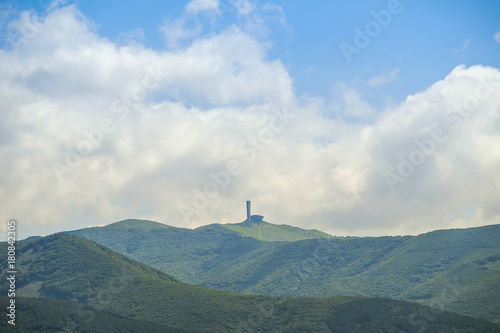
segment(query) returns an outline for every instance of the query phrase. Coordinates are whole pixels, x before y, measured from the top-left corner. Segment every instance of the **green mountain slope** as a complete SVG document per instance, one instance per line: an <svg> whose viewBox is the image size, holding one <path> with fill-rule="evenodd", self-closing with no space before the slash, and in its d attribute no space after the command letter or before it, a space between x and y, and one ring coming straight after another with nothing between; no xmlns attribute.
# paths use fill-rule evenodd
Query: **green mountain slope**
<svg viewBox="0 0 500 333"><path fill-rule="evenodd" d="M318 238L326 238L328 239L333 238L332 236L314 229L310 230L305 230L300 228L287 225L275 225L264 221L260 222L247 221L235 224L221 224L221 226L234 231L245 237L250 237L264 241L293 241Z"/></svg>
<svg viewBox="0 0 500 333"><path fill-rule="evenodd" d="M90 308L80 308L82 314L88 314L88 324L98 325L101 320L106 320L106 314L98 314L97 311L104 311L127 318L200 332L358 332L363 331L404 332L417 332L423 329L433 332L451 331L456 332L499 332L500 326L482 320L425 307L415 303L385 299L376 299L361 297L306 298L286 297L274 297L259 295L243 295L186 284L168 275L83 238L62 234L42 238L31 242L18 244L18 255L17 294L19 301L18 316L21 324L23 310L25 318L31 318L27 325L43 325L37 322L44 319L38 316L50 316L52 322L59 321L56 325L67 324L64 312L57 316L50 314L51 310L57 311L58 303L47 302L47 307L41 309L36 302L26 305L21 297L23 293L44 297L63 299L86 304ZM8 288L4 270L0 277L0 293L5 295ZM104 328L88 329L89 332L110 332ZM78 314L68 315L72 321L81 319ZM0 251L6 250L6 244L0 244ZM3 259L0 264L6 267L6 263Z"/></svg>
<svg viewBox="0 0 500 333"><path fill-rule="evenodd" d="M12 332L23 333L82 332L130 333L139 333L143 332L154 333L190 333L186 330L171 328L161 325L140 321L123 318L112 314L96 310L86 305L68 301L43 298L30 298L16 297L16 317L15 326L11 325L5 320L0 320L0 331L5 333ZM0 303L2 308L6 308L10 302L8 296L0 296Z"/></svg>
<svg viewBox="0 0 500 333"><path fill-rule="evenodd" d="M262 249L272 248L272 242L261 242L251 237L243 237L236 232L217 224L201 227L194 230L167 226L156 222L140 220L126 220L103 227L98 227L66 232L84 237L154 267L174 276L185 282L200 284L204 279L204 273L209 265L216 266L218 262L237 261L244 254Z"/></svg>
<svg viewBox="0 0 500 333"><path fill-rule="evenodd" d="M243 293L259 293L273 295L321 296L359 295L413 300L453 311L494 321L500 319L500 224L477 228L437 231L417 236L348 238L338 237L331 239L321 238L289 242L264 242L251 237L244 237L222 225L210 225L193 230L174 228L148 221L129 220L104 227L78 230L70 232L90 239L137 260L141 261L190 283L201 284L208 287Z"/></svg>

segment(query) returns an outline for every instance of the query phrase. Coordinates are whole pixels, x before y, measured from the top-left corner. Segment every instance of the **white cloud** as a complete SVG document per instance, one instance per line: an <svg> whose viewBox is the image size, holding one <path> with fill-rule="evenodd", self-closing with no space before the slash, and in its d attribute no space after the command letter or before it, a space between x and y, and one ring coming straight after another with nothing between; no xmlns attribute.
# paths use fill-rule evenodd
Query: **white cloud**
<svg viewBox="0 0 500 333"><path fill-rule="evenodd" d="M391 82L397 80L398 78L399 69L395 69L389 72L376 76L370 78L367 83L370 86L381 86Z"/></svg>
<svg viewBox="0 0 500 333"><path fill-rule="evenodd" d="M191 0L186 6L186 12L193 14L196 14L203 11L218 11L219 9L219 1L217 0Z"/></svg>
<svg viewBox="0 0 500 333"><path fill-rule="evenodd" d="M500 31L499 31L497 32L496 32L494 36L494 40L498 43L500 43Z"/></svg>
<svg viewBox="0 0 500 333"><path fill-rule="evenodd" d="M173 20L165 20L163 25L160 29L164 35L167 46L172 49L176 49L185 44L191 42L203 32L203 24L200 22L202 17L207 17L212 25L218 20L220 12L218 0L191 0L185 7L185 11L183 15Z"/></svg>
<svg viewBox="0 0 500 333"><path fill-rule="evenodd" d="M236 10L236 23L241 30L250 35L262 41L269 37L271 31L270 27L272 26L280 29L284 29L290 32L292 31L291 27L288 25L286 16L281 6L270 3L265 3L259 4L258 1L242 0L227 0L222 2L221 8L224 13L232 13Z"/></svg>
<svg viewBox="0 0 500 333"><path fill-rule="evenodd" d="M349 86L344 83L338 83L334 89L334 97L330 106L337 118L349 121L356 120L360 120L368 122L374 119L377 112L375 108L366 101L364 99L361 91L355 88Z"/></svg>
<svg viewBox="0 0 500 333"><path fill-rule="evenodd" d="M465 40L462 46L462 50L466 50L470 45L471 41L472 40L468 38L468 39Z"/></svg>
<svg viewBox="0 0 500 333"><path fill-rule="evenodd" d="M269 222L317 228L336 234L387 234L416 233L438 228L499 223L498 196L500 192L500 94L498 69L483 66L459 67L427 90L408 97L404 102L377 115L359 92L344 87L330 104L316 98L295 97L292 79L280 61L268 59L266 45L236 27L197 40L174 51L159 51L145 48L138 43L119 45L98 36L93 25L72 6L54 11L38 25L36 35L8 50L0 50L0 128L0 219L17 218L25 230L36 230L41 233L112 222L124 218L148 218L176 226L191 227L216 222L237 222L244 219L244 201L250 198L257 213L262 213ZM438 126L447 135L412 173L391 190L386 181L386 172L397 172L400 156L406 159L420 148L414 140L428 140ZM195 202L201 209L186 221L179 210L179 204L192 206L198 195L196 189L207 192L211 198ZM230 161L238 161L241 171L220 188ZM325 105L334 105L341 114L355 116L359 121L349 122L343 117L331 118ZM74 165L59 178L53 170L53 162ZM475 207L474 216L456 214L465 207ZM75 149L83 155L79 161ZM451 221L450 214L459 217Z"/></svg>
<svg viewBox="0 0 500 333"><path fill-rule="evenodd" d="M304 72L307 74L310 74L314 72L315 72L316 69L314 68L316 67L310 66L308 67L305 69L304 68Z"/></svg>
<svg viewBox="0 0 500 333"><path fill-rule="evenodd" d="M454 49L453 53L460 53L466 51L469 47L471 43L472 42L470 38L467 38L462 44L462 46L460 48Z"/></svg>
<svg viewBox="0 0 500 333"><path fill-rule="evenodd" d="M57 8L59 8L66 4L66 0L54 0L48 5L46 11L49 12Z"/></svg>
<svg viewBox="0 0 500 333"><path fill-rule="evenodd" d="M160 29L164 35L166 44L170 49L175 49L180 47L182 41L191 40L198 36L202 31L201 27L199 23L194 24L192 27L186 27L186 19L181 18L174 21L165 21L163 25Z"/></svg>
<svg viewBox="0 0 500 333"><path fill-rule="evenodd" d="M145 41L146 40L145 35L145 30L142 28L137 28L128 32L120 34L117 38L117 43L126 45L129 44L140 43Z"/></svg>
<svg viewBox="0 0 500 333"><path fill-rule="evenodd" d="M256 7L256 2L254 2L247 0L237 0L235 1L233 0L231 4L237 8L237 13L240 15L247 15L254 11Z"/></svg>

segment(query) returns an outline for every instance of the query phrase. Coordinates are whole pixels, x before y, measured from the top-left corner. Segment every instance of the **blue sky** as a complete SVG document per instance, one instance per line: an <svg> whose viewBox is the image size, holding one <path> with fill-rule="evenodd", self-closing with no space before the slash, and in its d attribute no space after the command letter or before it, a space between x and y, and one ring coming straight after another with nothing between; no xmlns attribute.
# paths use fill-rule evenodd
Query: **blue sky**
<svg viewBox="0 0 500 333"><path fill-rule="evenodd" d="M391 1L324 1L308 2L279 0L271 2L282 8L286 25L282 25L275 13L269 16L274 20L269 25L270 35L257 36L273 44L268 57L281 60L292 75L298 95L308 94L330 97L332 88L339 81L357 84L358 80L368 81L372 77L383 75L398 69L398 79L383 87L365 90L366 96L379 106L388 95L400 102L410 94L425 89L443 77L459 64L472 65L479 64L500 68L500 44L496 43L493 36L500 28L500 2L492 0L469 1L465 0L451 1L419 1L403 0L394 2L401 12L391 15L388 25L381 30L359 54L353 54L351 63L347 63L339 46L343 41L354 46L355 26L364 31L366 24L374 20L372 13L386 10ZM160 26L167 20L174 20L182 14L187 1L169 1L151 0L126 2L112 0L108 1L69 1L65 3L76 3L83 14L97 24L99 34L118 41L122 35L143 28L144 38L140 41L153 49L164 49L166 45ZM215 24L204 33L211 33L221 30L232 24L242 22L236 15L235 0L220 0L221 13ZM36 9L42 16L50 1L6 1L17 10ZM202 16L201 21L208 24L209 19ZM263 5L265 0L257 3Z"/></svg>
<svg viewBox="0 0 500 333"><path fill-rule="evenodd" d="M496 1L334 1L326 2L226 0L164 1L150 0L124 3L117 1L6 1L0 2L0 171L0 219L16 218L25 228L22 237L109 223L126 218L150 219L174 226L192 228L215 222L240 222L244 216L246 199L269 222L319 229L337 235L379 235L414 234L440 228L467 227L500 223L500 39L500 3Z"/></svg>

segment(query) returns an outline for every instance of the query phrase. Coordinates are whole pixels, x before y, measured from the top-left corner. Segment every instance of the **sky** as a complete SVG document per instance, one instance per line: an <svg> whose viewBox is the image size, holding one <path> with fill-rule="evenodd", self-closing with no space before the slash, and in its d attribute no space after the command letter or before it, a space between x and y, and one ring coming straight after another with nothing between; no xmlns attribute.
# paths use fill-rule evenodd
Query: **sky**
<svg viewBox="0 0 500 333"><path fill-rule="evenodd" d="M342 236L414 235L438 229L473 227L500 223L500 3L496 1L418 1L414 0L305 2L301 1L203 0L178 1L0 1L0 220L0 235L5 239L8 219L18 221L18 238L107 224L129 218L148 219L178 227L193 228L212 223L237 223L246 219L245 200L252 200L253 213L263 215L266 222L316 229Z"/></svg>

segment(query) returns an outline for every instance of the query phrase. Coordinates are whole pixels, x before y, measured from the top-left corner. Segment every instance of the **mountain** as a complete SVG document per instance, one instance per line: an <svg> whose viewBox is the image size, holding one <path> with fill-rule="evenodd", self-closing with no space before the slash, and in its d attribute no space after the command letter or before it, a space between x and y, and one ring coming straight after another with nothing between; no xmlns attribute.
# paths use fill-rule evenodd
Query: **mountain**
<svg viewBox="0 0 500 333"><path fill-rule="evenodd" d="M310 230L305 230L300 228L287 225L277 225L265 222L244 221L244 222L233 224L221 224L221 226L236 232L240 235L246 237L250 237L264 241L294 241L307 239L324 238L328 239L333 238L332 236L320 231L314 229Z"/></svg>
<svg viewBox="0 0 500 333"><path fill-rule="evenodd" d="M160 229L168 229L171 231L175 230L178 232L203 232L208 229L217 228L224 228L233 232L243 237L249 237L264 241L293 241L309 239L316 239L321 238L330 239L334 237L326 233L313 229L308 230L283 224L279 225L272 224L264 221L257 222L253 221L246 221L239 223L217 224L212 224L207 226L203 226L193 230L184 228L173 227L153 221L145 220L139 220L129 219L108 225L107 227L116 227L128 229L136 229L144 231L148 231Z"/></svg>
<svg viewBox="0 0 500 333"><path fill-rule="evenodd" d="M0 331L4 333L12 332L23 333L84 332L128 333L139 333L143 332L154 333L190 333L190 331L168 327L151 323L129 319L101 311L96 310L86 305L75 302L61 300L42 298L32 298L16 297L16 308L17 316L14 327L5 320L0 321ZM0 303L4 309L9 305L9 298L6 296L0 296Z"/></svg>
<svg viewBox="0 0 500 333"><path fill-rule="evenodd" d="M319 298L275 297L260 295L241 295L184 283L166 274L81 237L59 234L17 244L17 277L18 327L37 327L47 327L52 322L55 328L63 325L67 332L75 329L65 327L83 321L90 325L87 332L111 332L99 326L99 322L109 320L127 324L116 316L198 332L358 332L362 331L399 332L418 332L426 329L430 332L500 332L500 326L489 322L427 307L411 302L361 297L339 297ZM27 302L22 296L30 296L63 299L66 303L48 300ZM0 294L5 295L9 287L3 270L0 279ZM0 245L0 251L7 251L6 243ZM6 268L6 259L2 258L0 264ZM80 309L79 313L71 312L74 307ZM62 306L68 308L57 313ZM150 332L145 325L143 332Z"/></svg>
<svg viewBox="0 0 500 333"><path fill-rule="evenodd" d="M101 227L77 230L68 233L82 236L172 275L184 281L218 289L250 294L257 293L272 295L313 296L322 297L326 296L359 295L410 300L493 321L500 322L500 224L475 228L435 231L417 236L379 237L343 237L307 239L292 242L286 241L274 242L260 241L254 237L244 237L245 233L237 228L245 228L245 224L227 225L214 224L192 230L172 227L150 221L128 220ZM249 228L255 235L255 225Z"/></svg>

